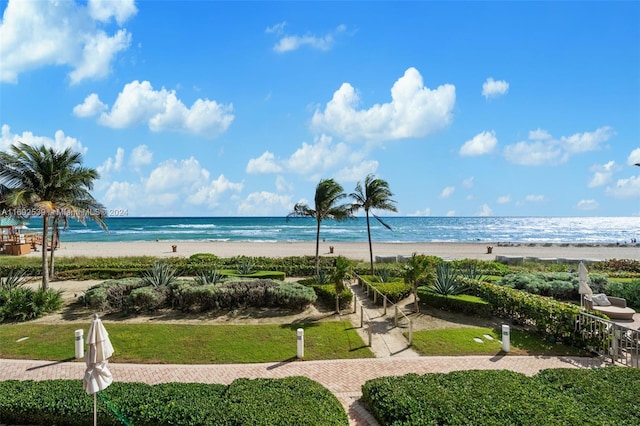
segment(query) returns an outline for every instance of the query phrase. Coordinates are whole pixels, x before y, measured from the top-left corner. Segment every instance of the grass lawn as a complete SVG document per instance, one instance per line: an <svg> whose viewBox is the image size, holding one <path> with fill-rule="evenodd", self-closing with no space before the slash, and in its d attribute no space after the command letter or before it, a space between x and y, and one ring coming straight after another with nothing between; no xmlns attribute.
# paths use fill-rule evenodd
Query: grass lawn
<svg viewBox="0 0 640 426"><path fill-rule="evenodd" d="M414 331L413 336L413 348L423 356L444 356L481 355L494 355L502 353L501 330L479 327L470 328L454 328ZM515 355L578 356L589 356L586 352L573 347L548 343L532 334L511 328L510 333L510 354ZM481 339L482 343L476 342L474 338ZM493 340L487 339L485 335L491 336Z"/></svg>
<svg viewBox="0 0 640 426"><path fill-rule="evenodd" d="M359 336L351 323L340 321L331 322L257 325L205 325L104 323L115 350L110 362L144 363L197 364L275 362L296 358L297 328L305 329L305 360L361 358L374 357L372 353ZM74 330L84 327L76 324L55 325L27 324L0 325L0 358L16 359L64 360L74 357ZM88 324L84 328L85 336L88 330ZM23 336L29 339L18 342Z"/></svg>

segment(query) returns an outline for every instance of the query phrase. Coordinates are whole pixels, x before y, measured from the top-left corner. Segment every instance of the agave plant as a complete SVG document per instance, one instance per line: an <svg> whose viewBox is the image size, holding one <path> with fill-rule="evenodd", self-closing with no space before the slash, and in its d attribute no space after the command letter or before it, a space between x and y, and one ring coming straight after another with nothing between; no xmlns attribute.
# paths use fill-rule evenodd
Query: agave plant
<svg viewBox="0 0 640 426"><path fill-rule="evenodd" d="M379 282L384 283L388 282L391 278L391 273L390 269L386 268L382 268L377 271L377 277L379 281Z"/></svg>
<svg viewBox="0 0 640 426"><path fill-rule="evenodd" d="M15 288L20 287L28 282L30 278L27 276L26 271L22 270L10 270L5 278L0 277L0 289L5 289L9 290Z"/></svg>
<svg viewBox="0 0 640 426"><path fill-rule="evenodd" d="M467 288L466 284L462 283L459 271L446 262L444 262L437 265L436 270L436 276L435 281L431 289L432 292L440 295L447 296L455 295L463 293Z"/></svg>
<svg viewBox="0 0 640 426"><path fill-rule="evenodd" d="M200 285L216 284L220 283L224 279L224 275L220 273L217 269L213 268L209 268L201 273L201 274L195 277L195 282Z"/></svg>
<svg viewBox="0 0 640 426"><path fill-rule="evenodd" d="M324 284L328 284L330 280L330 277L326 270L321 270L317 271L319 273L314 276L314 280L316 284L320 284L320 285Z"/></svg>
<svg viewBox="0 0 640 426"><path fill-rule="evenodd" d="M177 276L176 270L170 265L161 261L156 261L149 270L145 272L142 278L142 284L157 287L168 286L176 280Z"/></svg>
<svg viewBox="0 0 640 426"><path fill-rule="evenodd" d="M459 268L459 274L468 279L482 281L484 277L480 269L478 260L468 260L461 264Z"/></svg>
<svg viewBox="0 0 640 426"><path fill-rule="evenodd" d="M237 273L241 275L248 275L254 272L255 268L255 266L252 260L246 258L241 261L241 262L237 270Z"/></svg>

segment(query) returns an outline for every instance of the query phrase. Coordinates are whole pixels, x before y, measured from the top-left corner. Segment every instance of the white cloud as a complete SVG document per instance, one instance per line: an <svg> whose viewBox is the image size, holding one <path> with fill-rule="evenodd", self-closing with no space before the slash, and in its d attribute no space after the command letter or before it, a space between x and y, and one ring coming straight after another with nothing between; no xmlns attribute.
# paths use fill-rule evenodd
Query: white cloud
<svg viewBox="0 0 640 426"><path fill-rule="evenodd" d="M283 176L279 175L276 179L276 188L278 192L291 192L293 189L293 185L290 184Z"/></svg>
<svg viewBox="0 0 640 426"><path fill-rule="evenodd" d="M331 136L323 135L315 138L313 145L303 142L302 147L295 151L289 159L285 161L286 168L290 171L301 174L308 175L319 172L323 172L339 165L346 161L350 156L351 152L348 146L343 143L333 144Z"/></svg>
<svg viewBox="0 0 640 426"><path fill-rule="evenodd" d="M232 192L240 192L243 188L243 183L234 183L227 179L224 175L220 175L218 178L199 188L199 189L194 195L187 197L187 201L195 205L205 205L209 207L216 207L218 204L220 199L224 193Z"/></svg>
<svg viewBox="0 0 640 426"><path fill-rule="evenodd" d="M608 184L611 180L613 172L615 168L615 161L610 161L603 165L596 165L591 168L593 175L588 185L590 187L595 187L602 186Z"/></svg>
<svg viewBox="0 0 640 426"><path fill-rule="evenodd" d="M615 133L608 125L591 132L577 133L570 136L563 136L558 139L554 139L549 133L542 129L538 129L529 133L529 141L522 141L505 147L504 152L505 157L509 162L520 165L534 166L551 165L558 165L566 162L571 155L592 151L599 149L601 144L615 135Z"/></svg>
<svg viewBox="0 0 640 426"><path fill-rule="evenodd" d="M506 204L510 202L511 202L511 196L509 195L504 195L506 196L501 196L497 199L497 203L500 204Z"/></svg>
<svg viewBox="0 0 640 426"><path fill-rule="evenodd" d="M587 199L589 200L580 200L577 205L576 208L580 210L595 210L599 208L599 203L596 201L592 199Z"/></svg>
<svg viewBox="0 0 640 426"><path fill-rule="evenodd" d="M453 118L453 108L455 104L455 86L446 84L432 90L425 86L421 75L416 68L409 68L394 84L391 90L391 103L377 104L368 109L357 109L361 101L354 88L348 83L344 83L334 94L332 100L326 104L324 111L316 110L312 119L312 126L317 129L327 131L352 141L367 140L387 140L422 137L448 126Z"/></svg>
<svg viewBox="0 0 640 426"><path fill-rule="evenodd" d="M503 80L499 80L497 81L490 77L483 83L482 90L482 94L486 99L493 98L503 95L507 93L509 88L509 83Z"/></svg>
<svg viewBox="0 0 640 426"><path fill-rule="evenodd" d="M131 41L131 34L124 29L119 29L111 36L100 27L109 25L113 16L118 26L122 26L126 21L137 13L133 0L123 0L118 2L89 0L86 6L74 1L36 1L10 0L6 7L0 27L0 39L2 43L0 51L0 81L16 83L20 73L52 65L63 65L73 68L69 75L72 85L86 79L103 78L109 74L111 64L118 53L128 48Z"/></svg>
<svg viewBox="0 0 640 426"><path fill-rule="evenodd" d="M472 188L474 184L474 177L470 177L468 178L463 180L462 185L466 188Z"/></svg>
<svg viewBox="0 0 640 426"><path fill-rule="evenodd" d="M251 216L262 216L279 215L284 212L288 212L292 210L293 206L290 195L281 195L265 191L250 193L247 198L238 205L238 212L240 215Z"/></svg>
<svg viewBox="0 0 640 426"><path fill-rule="evenodd" d="M478 134L468 141L464 143L460 150L460 155L465 156L477 156L491 153L495 148L497 144L497 139L495 135L495 131L486 131Z"/></svg>
<svg viewBox="0 0 640 426"><path fill-rule="evenodd" d="M191 133L208 137L214 137L226 131L234 119L233 106L221 104L207 99L197 99L189 109L177 97L174 91L169 91L164 88L158 91L154 90L150 82L136 80L125 85L122 91L118 96L111 110L101 114L98 122L103 125L114 128L123 128L146 123L152 131L174 131Z"/></svg>
<svg viewBox="0 0 640 426"><path fill-rule="evenodd" d="M493 215L493 212L491 208L486 203L481 206L479 211L475 214L478 216L482 216L484 217Z"/></svg>
<svg viewBox="0 0 640 426"><path fill-rule="evenodd" d="M440 197L443 198L447 198L453 194L455 190L455 187L451 186L446 186L441 192Z"/></svg>
<svg viewBox="0 0 640 426"><path fill-rule="evenodd" d="M308 46L316 50L326 51L332 49L336 36L346 31L346 26L340 24L336 29L322 36L317 36L313 34L297 35L286 35L282 36L274 46L273 50L279 53L283 53L296 50L304 46ZM274 33L279 35L283 34L286 22L284 22L267 28L265 32L270 33Z"/></svg>
<svg viewBox="0 0 640 426"><path fill-rule="evenodd" d="M137 167L150 164L152 161L153 155L146 145L143 144L138 146L133 149L128 163L134 167Z"/></svg>
<svg viewBox="0 0 640 426"><path fill-rule="evenodd" d="M117 147L116 154L114 158L110 157L100 166L97 167L97 170L100 175L108 174L115 171L119 171L121 168L123 163L124 153L125 152L123 148Z"/></svg>
<svg viewBox="0 0 640 426"><path fill-rule="evenodd" d="M266 150L259 158L250 159L246 167L246 172L251 174L252 173L278 173L282 171L282 167L276 163L275 159L274 154Z"/></svg>
<svg viewBox="0 0 640 426"><path fill-rule="evenodd" d="M96 115L104 111L109 107L109 106L101 102L97 94L94 93L87 96L82 104L76 105L73 109L73 114L78 117L88 117Z"/></svg>
<svg viewBox="0 0 640 426"><path fill-rule="evenodd" d="M619 179L614 186L607 187L606 190L607 195L610 195L619 198L636 198L640 197L640 176L633 176L623 179Z"/></svg>
<svg viewBox="0 0 640 426"><path fill-rule="evenodd" d="M346 167L338 171L334 175L335 179L340 182L357 182L361 180L365 177L370 174L374 174L377 170L379 165L378 161L374 160L367 160L355 165L350 167Z"/></svg>
<svg viewBox="0 0 640 426"><path fill-rule="evenodd" d="M84 155L88 150L82 145L80 141L72 137L66 136L62 130L57 130L54 135L54 139L44 136L35 136L31 131L26 131L21 134L12 134L11 131L10 126L5 124L2 128L0 140L0 150L6 150L10 147L21 142L33 146L38 146L43 145L59 151L71 148L74 152L78 152Z"/></svg>
<svg viewBox="0 0 640 426"><path fill-rule="evenodd" d="M448 212L447 210L446 216L448 217L452 217L456 215L456 211L454 210L449 210Z"/></svg>
<svg viewBox="0 0 640 426"><path fill-rule="evenodd" d="M627 164L630 165L634 165L640 163L640 148L637 148L632 151L627 159Z"/></svg>
<svg viewBox="0 0 640 426"><path fill-rule="evenodd" d="M541 202L545 201L545 197L543 195L535 194L531 194L526 196L525 197L525 201L530 202Z"/></svg>
<svg viewBox="0 0 640 426"><path fill-rule="evenodd" d="M424 216L431 216L431 210L430 208L426 208L423 210L419 210L412 214L407 215L409 216L421 217Z"/></svg>

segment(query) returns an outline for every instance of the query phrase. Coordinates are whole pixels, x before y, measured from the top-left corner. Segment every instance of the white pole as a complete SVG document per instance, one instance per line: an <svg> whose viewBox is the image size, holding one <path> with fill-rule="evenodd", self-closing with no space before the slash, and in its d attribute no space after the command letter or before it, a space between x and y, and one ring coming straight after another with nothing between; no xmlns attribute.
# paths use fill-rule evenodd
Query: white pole
<svg viewBox="0 0 640 426"><path fill-rule="evenodd" d="M511 351L510 350L510 329L509 325L502 325L502 351L507 352Z"/></svg>
<svg viewBox="0 0 640 426"><path fill-rule="evenodd" d="M304 329L302 328L298 328L297 331L297 358L301 359L302 358L304 357Z"/></svg>
<svg viewBox="0 0 640 426"><path fill-rule="evenodd" d="M81 329L77 329L79 330L75 330L75 359L79 359L84 357L84 347L83 330Z"/></svg>

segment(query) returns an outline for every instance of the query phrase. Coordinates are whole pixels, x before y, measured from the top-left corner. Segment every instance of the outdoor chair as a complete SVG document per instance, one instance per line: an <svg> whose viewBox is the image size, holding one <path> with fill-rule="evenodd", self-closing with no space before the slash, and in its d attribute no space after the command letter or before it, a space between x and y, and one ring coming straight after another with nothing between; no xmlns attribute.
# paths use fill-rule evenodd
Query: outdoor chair
<svg viewBox="0 0 640 426"><path fill-rule="evenodd" d="M626 300L622 298L607 296L603 294L595 294L593 295L584 297L585 308L588 310L601 312L613 320L633 320L633 317L636 312L634 309L627 307Z"/></svg>

